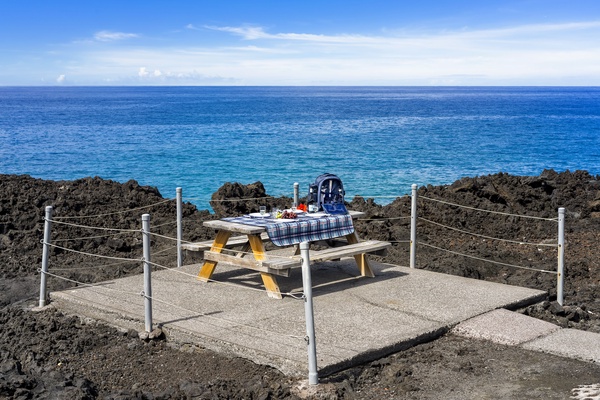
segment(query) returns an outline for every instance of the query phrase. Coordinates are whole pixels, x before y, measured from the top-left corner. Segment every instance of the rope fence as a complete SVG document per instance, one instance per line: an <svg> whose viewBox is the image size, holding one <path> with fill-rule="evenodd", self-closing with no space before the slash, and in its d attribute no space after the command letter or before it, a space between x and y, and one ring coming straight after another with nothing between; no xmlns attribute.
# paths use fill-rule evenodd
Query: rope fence
<svg viewBox="0 0 600 400"><path fill-rule="evenodd" d="M48 242L42 241L40 242L45 246L47 246L60 249L64 251L75 253L87 256L100 258L107 259L125 261L137 261L133 259L121 257L109 256L102 255L91 253L85 252L64 247L53 244ZM138 261L141 261L141 259L137 260Z"/></svg>
<svg viewBox="0 0 600 400"><path fill-rule="evenodd" d="M86 240L112 237L128 233L133 233L131 232L118 232L116 233L103 235L99 235L83 237L67 238L59 239L55 239L52 241L57 242L80 241Z"/></svg>
<svg viewBox="0 0 600 400"><path fill-rule="evenodd" d="M493 237L475 233L467 231L452 227L442 224L420 217L418 219L437 226L452 230L469 235L486 239L500 241L505 242L522 245L530 245L538 247L541 246L554 247L558 247L558 244L537 243L533 243L522 241L518 241L507 239Z"/></svg>
<svg viewBox="0 0 600 400"><path fill-rule="evenodd" d="M183 225L181 188L177 188L176 207L176 220L150 226L150 214L142 215L142 229L125 229L87 225L65 221L75 219L96 218L122 214L151 208L166 203L173 202L173 199L167 199L150 205L112 212L93 215L52 217L52 207L47 207L44 219L44 232L42 262L40 281L40 307L44 306L47 300L46 281L48 276L67 281L79 286L121 291L127 295L144 297L146 331L152 330L152 300L192 314L198 314L198 312L153 295L151 287L151 272L153 268L182 275L196 281L198 276L181 269L183 265L182 244L193 244L194 242L183 239L182 227ZM536 268L498 261L469 254L418 241L425 247L462 257L505 267L557 275L557 301L563 305L564 253L564 209L560 207L558 218L547 218L481 209L423 196L417 197L417 185L412 185L411 216L400 216L357 218L355 222L373 222L410 220L410 240L387 240L394 245L408 243L410 248L410 268L416 268L417 232L417 221L477 238L519 245L556 248L558 252L558 265L556 271L545 268ZM555 243L534 242L494 237L446 225L418 215L417 198L451 207L456 207L478 212L543 221L558 222L558 238ZM58 268L53 267L53 271L72 271L93 268L104 268L136 263L142 263L144 271L144 289L139 293L110 288L105 285L85 283L48 271L49 248L59 249L63 251L117 262L90 267ZM112 237L125 234L136 234L141 236L143 247L142 255L137 258L129 258L90 253L56 244L68 242L93 240ZM315 363L313 372L309 372L309 380L313 381L316 373L316 349L314 345L314 328L312 318L312 288L309 271L307 279L304 268L309 268L308 243L304 242L300 245L303 276L303 291L292 291L279 294L304 302L307 328L307 336L283 334L291 338L302 338L309 343L309 364ZM53 244L51 237L51 224L61 225L83 229L110 232L106 234L55 239ZM206 313L199 313L201 317L253 330L282 334L256 326L213 316ZM205 281L241 290L269 293L266 287L260 288L216 280L209 277ZM151 256L166 255L175 249L177 253L177 268L166 266L151 260ZM151 251L151 236L177 243L155 251ZM240 202L282 198L273 196L209 200L217 202ZM151 231L174 223L177 229L177 238ZM255 256L252 251L224 248L219 251L240 256ZM298 255L291 256L269 253L269 260L298 258ZM294 204L298 203L297 185L295 183ZM403 196L374 196L380 198L398 198ZM257 259L256 262L259 267L262 260ZM134 246L139 245L139 237ZM198 200L191 198L184 198L188 200Z"/></svg>
<svg viewBox="0 0 600 400"><path fill-rule="evenodd" d="M489 263L513 268L553 274L557 275L557 302L562 306L564 302L563 290L564 284L564 208L558 208L558 218L548 218L510 213L483 209L454 203L438 199L431 198L424 196L417 196L417 185L412 185L411 202L411 232L410 255L410 264L411 268L416 268L417 237L416 233L418 220L446 229L484 239L497 241L521 245L527 245L539 247L552 247L557 249L558 255L558 263L556 271L542 268L534 268L496 261L480 257L473 256L452 250L446 249L427 243L418 242L424 246L447 252L452 254L469 258ZM492 214L558 223L558 237L555 243L532 243L520 240L514 240L494 237L472 232L449 226L418 216L417 209L417 199L421 199L446 205L471 210L477 212L483 212Z"/></svg>
<svg viewBox="0 0 600 400"><path fill-rule="evenodd" d="M273 195L269 195L260 197L238 198L216 199L199 198L187 197L182 198L182 200L189 201L194 201L215 202L231 202L248 201L252 201L270 199L279 199L287 197L292 197L289 195L293 195L293 193L286 193L278 196Z"/></svg>
<svg viewBox="0 0 600 400"><path fill-rule="evenodd" d="M158 205L174 201L174 199L166 199L149 205L123 210L107 213L91 215L73 216L69 216L57 217L54 219L80 219L93 218L109 216L113 215L117 215L131 212L150 208L154 207Z"/></svg>
<svg viewBox="0 0 600 400"><path fill-rule="evenodd" d="M127 259L127 261L122 261L113 263L98 265L91 267L89 266L77 267L59 268L53 267L53 271L73 271L80 270L99 269L111 267L115 267L128 264L139 263L143 258L133 258L131 259ZM165 253L165 252L174 250L177 246L168 246L161 250L155 251L151 254L156 255L160 255Z"/></svg>
<svg viewBox="0 0 600 400"><path fill-rule="evenodd" d="M115 233L105 235L85 236L73 238L65 238L55 239L55 242L62 242L87 240L110 237L124 234L141 233L140 229L123 229L94 226L65 222L64 219L90 218L117 215L149 208L172 201L174 199L166 199L149 205L107 213L92 215L56 217L47 221L56 224L60 224L85 229L103 230ZM539 242L535 243L519 240L514 240L490 236L468 231L436 222L423 217L409 216L357 218L356 222L390 221L412 219L419 220L439 227L475 237L502 242L530 246L559 248L560 244ZM419 196L420 199L474 211L520 218L557 222L559 218L547 218L482 209L424 196ZM192 244L193 242L182 239L179 234L177 238L153 232L148 232L151 236L177 242L178 266L182 265L181 244ZM222 202L231 202L254 201L269 199L278 199L288 194L284 194L279 197L275 196L270 196L220 199L212 199L209 201ZM500 265L511 266L515 268L536 270L542 272L548 272L547 269L526 268L511 264L496 262L483 258L475 258L459 252L447 250L448 252ZM183 222L180 218L175 220L152 226L153 229L169 225L176 224L179 230ZM409 243L411 247L411 252L415 250L416 241L412 237L411 231L411 240L390 240L389 243ZM92 254L71 249L54 244L46 243L51 246L63 250L92 256ZM234 253L239 256L253 254L253 252L237 250L224 249L221 251ZM178 203L184 200L200 200L197 198L188 197L183 198L178 187L178 197L174 200ZM105 258L128 262L136 261L112 256L99 256ZM403 195L393 195L391 196L366 196L370 198L399 198ZM442 249L431 244L421 243L432 248ZM273 257L286 258L290 257L273 255ZM354 195L364 197L366 195Z"/></svg>
<svg viewBox="0 0 600 400"><path fill-rule="evenodd" d="M421 242L422 245L435 249L447 252L453 254L473 259L499 265L532 271L549 273L554 274L558 273L555 271L551 271L547 270L521 266L518 265L505 263L487 259L450 250L439 247L426 243Z"/></svg>
<svg viewBox="0 0 600 400"><path fill-rule="evenodd" d="M144 262L158 268L185 275L196 279L196 275L189 274L183 271L146 260L142 257L138 258L130 258L110 256L91 253L58 245L49 241L41 240L40 242L46 247L59 249L63 251L102 259L115 260L120 262L97 266L91 268L102 268ZM85 229L117 232L112 234L55 239L55 242L79 241L110 237L122 234L143 233L143 229L122 229L85 225L62 221L60 217L52 218L48 216L44 219L45 223L63 225ZM223 282L213 279L209 279L208 281L227 286L249 290L253 291L266 292L266 290ZM111 213L84 216L89 218L123 213L129 211L137 210L154 206L172 200L167 200L152 205ZM193 243L193 242L152 232L147 232L148 235L154 236L181 243ZM281 294L296 299L303 299L303 294L298 292L286 292ZM70 271L86 269L90 269L91 267L69 268L53 268L53 270L60 271ZM254 254L250 252L244 252L240 250L222 249L225 251L230 251L238 255L245 254ZM172 246L152 253L156 255L160 254L171 249L177 248L179 246ZM163 226L174 223L177 224L181 221L171 221L166 223L154 226L154 228ZM58 275L41 270L42 274L55 277L60 278ZM62 278L81 285L81 283L62 276ZM291 258L286 256L273 255L273 258Z"/></svg>
<svg viewBox="0 0 600 400"><path fill-rule="evenodd" d="M412 218L409 216L401 216L397 217L388 217L368 218L357 218L356 221L359 222L367 222L378 221L393 220L408 219Z"/></svg>
<svg viewBox="0 0 600 400"><path fill-rule="evenodd" d="M477 208L469 206L462 205L441 200L427 197L420 195L419 198L452 206L461 208L468 209L480 212L484 212L494 214L531 219L550 221L557 221L557 219L551 218L547 218L517 214L495 211Z"/></svg>
<svg viewBox="0 0 600 400"><path fill-rule="evenodd" d="M102 227L85 225L63 222L56 219L52 220L51 218L46 221L56 224L64 225L86 229L95 230L114 231L124 233L139 233L140 231L139 229L133 230L135 229L130 229L110 228Z"/></svg>
<svg viewBox="0 0 600 400"><path fill-rule="evenodd" d="M130 292L119 289L116 289L101 283L88 283L79 281L63 276L39 269L38 271L42 274L45 275L75 284L78 287L103 288L102 289L136 296L140 296L140 292Z"/></svg>

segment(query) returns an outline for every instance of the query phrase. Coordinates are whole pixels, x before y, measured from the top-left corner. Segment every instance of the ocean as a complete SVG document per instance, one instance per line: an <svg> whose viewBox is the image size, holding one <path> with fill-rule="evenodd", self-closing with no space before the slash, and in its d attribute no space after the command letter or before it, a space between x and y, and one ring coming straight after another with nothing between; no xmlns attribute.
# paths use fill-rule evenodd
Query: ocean
<svg viewBox="0 0 600 400"><path fill-rule="evenodd" d="M252 183L261 180L270 196L292 195L294 181L299 183L301 196L307 193L309 184L323 172L335 173L343 179L349 201L353 196L374 197L381 205L410 192L410 185L448 184L460 178L505 172L518 175L539 175L544 169L567 170L586 170L595 175L600 173L600 87L0 87L0 174L26 174L43 179L70 180L92 176L123 182L133 179L144 185L156 186L164 197L175 198L175 187L183 187L183 198L203 209L209 208L210 195L226 182Z"/></svg>

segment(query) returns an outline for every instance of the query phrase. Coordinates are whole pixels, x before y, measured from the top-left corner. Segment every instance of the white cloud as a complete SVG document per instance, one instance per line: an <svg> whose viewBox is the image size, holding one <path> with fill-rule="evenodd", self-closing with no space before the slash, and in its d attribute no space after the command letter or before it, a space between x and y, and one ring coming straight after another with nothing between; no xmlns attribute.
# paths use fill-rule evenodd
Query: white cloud
<svg viewBox="0 0 600 400"><path fill-rule="evenodd" d="M138 76L141 78L157 78L162 76L163 75L161 71L159 70L155 70L152 72L147 71L147 67L140 67L138 71Z"/></svg>
<svg viewBox="0 0 600 400"><path fill-rule="evenodd" d="M65 73L69 76L69 83L88 81L127 82L134 84L191 84L296 85L522 85L600 85L600 41L600 21L570 23L527 25L493 29L434 32L420 32L382 33L368 36L349 34L331 35L307 33L270 33L261 27L209 27L212 31L227 33L216 38L213 32L210 44L155 47L135 42L137 46L101 47L86 47L78 53L78 58Z"/></svg>
<svg viewBox="0 0 600 400"><path fill-rule="evenodd" d="M241 37L245 40L264 40L296 41L354 45L391 46L410 45L442 47L452 43L462 42L466 44L475 41L510 40L508 39L520 40L537 36L542 38L547 37L555 38L554 34L562 35L570 33L579 33L585 30L596 30L600 28L600 21L589 21L585 22L572 22L549 24L533 24L502 28L473 30L465 29L457 31L447 31L423 33L423 32L411 34L404 31L395 35L381 36L351 35L347 34L329 35L302 33L267 33L263 27L255 26L229 27L204 26L208 29L230 33ZM502 43L491 42L491 44L498 45Z"/></svg>
<svg viewBox="0 0 600 400"><path fill-rule="evenodd" d="M66 76L63 74L61 74L56 80L56 82L60 84L65 82Z"/></svg>
<svg viewBox="0 0 600 400"><path fill-rule="evenodd" d="M193 83L199 81L207 82L213 80L223 82L223 78L217 77L210 77L200 73L193 69L190 71L173 71L163 72L157 69L151 72L145 67L140 67L137 74L139 79L143 80L144 83L151 84L166 84L173 83L171 84L184 83Z"/></svg>
<svg viewBox="0 0 600 400"><path fill-rule="evenodd" d="M588 84L599 84L600 77L591 71L600 69L600 21L589 21L548 24L534 24L492 29L407 33L383 36L379 35L320 35L300 33L268 33L261 27L207 27L239 36L244 40L261 41L261 49L285 50L292 55L269 56L265 50L263 57L257 51L253 57L241 55L238 64L243 64L244 76L263 71L262 77L279 78L316 79L320 81L365 83L377 81L393 84L409 84L426 80L441 82L450 77L458 84L485 84L486 80L492 84L522 84L529 81L533 84L560 84L562 77L579 77L593 80Z"/></svg>
<svg viewBox="0 0 600 400"><path fill-rule="evenodd" d="M317 42L344 43L375 42L385 38L372 37L357 35L327 35L300 33L285 33L269 34L261 27L227 27L205 26L208 29L226 32L240 36L246 40L271 39L301 41Z"/></svg>
<svg viewBox="0 0 600 400"><path fill-rule="evenodd" d="M132 33L115 32L107 31L99 31L94 34L94 38L99 41L103 41L103 42L123 40L128 39L135 38L139 37L139 35Z"/></svg>

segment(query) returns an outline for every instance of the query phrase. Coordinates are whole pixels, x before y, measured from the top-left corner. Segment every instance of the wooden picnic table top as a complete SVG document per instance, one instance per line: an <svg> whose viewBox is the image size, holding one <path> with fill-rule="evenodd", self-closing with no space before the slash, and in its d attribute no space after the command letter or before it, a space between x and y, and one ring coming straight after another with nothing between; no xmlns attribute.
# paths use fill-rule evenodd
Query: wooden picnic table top
<svg viewBox="0 0 600 400"><path fill-rule="evenodd" d="M227 221L220 219L218 220L214 220L204 221L203 224L204 226L216 229L221 230L240 233L248 235L255 235L260 234L266 231L266 227L262 226L249 225L237 222ZM358 218L363 216L366 214L364 212L356 211L349 210L349 214L354 218Z"/></svg>

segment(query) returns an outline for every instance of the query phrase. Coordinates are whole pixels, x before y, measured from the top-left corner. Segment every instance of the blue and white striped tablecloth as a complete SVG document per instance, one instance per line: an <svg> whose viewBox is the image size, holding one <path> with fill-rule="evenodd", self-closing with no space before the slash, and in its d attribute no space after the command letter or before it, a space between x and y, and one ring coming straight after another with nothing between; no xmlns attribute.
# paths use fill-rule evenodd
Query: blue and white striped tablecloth
<svg viewBox="0 0 600 400"><path fill-rule="evenodd" d="M351 215L330 215L318 217L312 217L309 215L303 215L294 220L288 221L281 221L271 218L253 218L248 216L225 218L222 220L243 224L257 226L264 226L271 241L278 246L287 246L297 244L306 241L310 242L335 238L344 236L353 233L354 229Z"/></svg>

